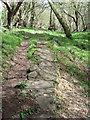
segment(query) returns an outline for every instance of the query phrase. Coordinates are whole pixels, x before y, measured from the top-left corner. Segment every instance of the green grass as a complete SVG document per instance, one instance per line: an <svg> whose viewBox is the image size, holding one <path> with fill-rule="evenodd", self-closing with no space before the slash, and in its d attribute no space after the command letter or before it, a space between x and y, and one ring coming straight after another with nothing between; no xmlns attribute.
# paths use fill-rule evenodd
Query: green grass
<svg viewBox="0 0 90 120"><path fill-rule="evenodd" d="M37 108L30 108L28 109L27 109L24 111L20 113L20 116L21 120L25 119L26 117L33 114L34 113L36 113L40 110Z"/></svg>
<svg viewBox="0 0 90 120"><path fill-rule="evenodd" d="M72 33L73 39L71 40L67 38L64 36L55 36L51 35L47 36L47 40L49 43L50 47L55 54L57 59L57 62L63 65L64 66L66 67L64 68L66 72L70 74L71 77L75 77L79 82L75 84L78 84L84 87L87 92L89 84L89 83L87 79L87 72L82 70L79 66L86 67L90 66L88 65L89 61L88 56L89 58L89 54L88 45L89 47L88 34L90 33L86 32L80 32L76 33ZM61 52L63 55L63 57L61 56L60 55Z"/></svg>
<svg viewBox="0 0 90 120"><path fill-rule="evenodd" d="M78 57L78 58L84 62L84 65L86 63L87 65L88 59L88 52L89 54L88 47L88 43L89 45L88 38L88 33L86 32L87 33L82 33L84 34L80 33L75 34L77 33L74 34L73 32L73 40L71 40L65 37L60 36L58 37L54 36L50 36L48 37L48 41L49 41L51 45L50 46L55 52L59 52L59 51L63 52L67 55L72 59L74 59ZM54 47L54 43L56 43L59 45ZM80 34L78 35L83 37L77 38L79 37L75 35ZM86 39L85 36L85 35L87 35Z"/></svg>
<svg viewBox="0 0 90 120"><path fill-rule="evenodd" d="M21 82L19 83L15 86L21 89L26 89L28 86L29 85L25 82Z"/></svg>
<svg viewBox="0 0 90 120"><path fill-rule="evenodd" d="M28 52L28 58L33 58L34 52L38 49L33 48L29 50L31 51Z"/></svg>
<svg viewBox="0 0 90 120"><path fill-rule="evenodd" d="M32 38L30 38L29 43L29 47L27 55L29 59L31 59L37 63L38 65L40 63L36 55L34 55L34 53L37 49L36 50L35 45L37 45L37 39L38 39L36 35Z"/></svg>
<svg viewBox="0 0 90 120"><path fill-rule="evenodd" d="M9 67L8 66L8 65L7 61L13 60L13 58L15 51L23 40L24 40L24 35L23 35L20 33L17 34L15 31L9 31L7 28L6 31L6 32L2 32L2 64L3 68ZM5 29L5 28L1 29L4 31Z"/></svg>
<svg viewBox="0 0 90 120"><path fill-rule="evenodd" d="M66 35L62 32L55 32L47 30L38 30L34 28L33 29L29 27L30 28L27 27L25 28L19 29L15 29L15 31L19 32L23 31L21 32L25 32L31 34L29 33L33 34L31 33L35 34L40 35L38 34L43 35L48 35L46 36L51 35L56 36L60 36L60 35L64 37Z"/></svg>
<svg viewBox="0 0 90 120"><path fill-rule="evenodd" d="M56 97L57 101L56 102L56 108L60 113L62 111L63 107L63 103L61 99L57 96Z"/></svg>

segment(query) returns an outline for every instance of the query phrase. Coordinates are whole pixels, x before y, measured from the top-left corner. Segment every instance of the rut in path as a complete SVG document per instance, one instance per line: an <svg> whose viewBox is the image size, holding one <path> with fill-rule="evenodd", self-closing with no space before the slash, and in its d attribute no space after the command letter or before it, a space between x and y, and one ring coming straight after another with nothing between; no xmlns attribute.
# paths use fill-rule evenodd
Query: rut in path
<svg viewBox="0 0 90 120"><path fill-rule="evenodd" d="M41 109L40 113L39 114L35 114L31 117L43 118L47 118L54 117L55 119L55 116L52 111L53 110L54 112L56 108L54 107L56 106L55 99L55 81L57 78L57 71L55 63L55 58L50 49L48 46L48 43L44 42L38 42L37 46L37 50L35 53L37 56L40 62L40 63L38 66L34 61L30 60L30 62L27 57L28 44L28 40L25 39L21 44L19 48L14 57L13 66L9 71L8 74L7 80L3 80L3 103L2 107L3 109L3 118L19 118L20 111L22 111L26 109L29 109L32 105L32 107L35 106ZM28 87L24 92L27 94L26 101L23 100L20 94L21 90L14 87L16 86L18 82L23 82L21 81L25 81L28 83ZM35 97L35 99L34 100L30 99L32 97L27 93L30 93L30 90L34 91ZM29 67L31 71L28 75L29 80L27 80L27 74L26 72Z"/></svg>
<svg viewBox="0 0 90 120"><path fill-rule="evenodd" d="M21 99L20 92L20 90L16 89L15 86L16 86L18 82L26 81L28 79L26 79L27 77L26 70L29 65L28 59L27 56L28 45L28 41L26 38L21 44L19 48L14 57L14 61L12 63L13 67L9 70L8 74L7 79L4 79L3 82L3 88L2 92L3 90L2 98L3 96L2 101L2 107L3 111L2 116L5 118L10 118L14 115L16 111L18 112L22 109L23 105L22 106L23 102Z"/></svg>

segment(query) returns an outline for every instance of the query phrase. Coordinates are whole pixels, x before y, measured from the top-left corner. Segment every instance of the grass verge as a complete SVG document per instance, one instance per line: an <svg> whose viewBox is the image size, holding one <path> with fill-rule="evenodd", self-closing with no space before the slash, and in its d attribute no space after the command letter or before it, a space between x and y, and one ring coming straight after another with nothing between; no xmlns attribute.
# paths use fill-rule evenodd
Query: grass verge
<svg viewBox="0 0 90 120"><path fill-rule="evenodd" d="M1 43L2 49L2 65L3 71L4 73L5 71L6 75L8 70L7 70L9 63L8 65L8 61L13 60L13 57L16 50L20 44L24 39L24 34L23 36L20 32L18 35L15 31L10 31L7 29L3 28L2 31L2 45Z"/></svg>
<svg viewBox="0 0 90 120"><path fill-rule="evenodd" d="M37 56L34 55L34 53L37 49L36 50L35 45L37 45L37 40L36 36L32 38L31 37L29 41L29 45L28 54L27 55L29 59L31 59L37 63L38 65L40 63L37 57Z"/></svg>

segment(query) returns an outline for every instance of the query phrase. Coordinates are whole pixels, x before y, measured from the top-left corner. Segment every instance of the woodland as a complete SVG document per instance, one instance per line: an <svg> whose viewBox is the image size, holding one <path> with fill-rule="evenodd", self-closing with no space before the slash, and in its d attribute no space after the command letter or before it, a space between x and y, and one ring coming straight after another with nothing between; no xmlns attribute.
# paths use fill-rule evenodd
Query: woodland
<svg viewBox="0 0 90 120"><path fill-rule="evenodd" d="M61 119L59 118L66 119L79 118L84 120L89 119L89 110L90 104L89 99L90 95L89 84L89 40L90 33L89 31L90 27L89 16L90 10L89 6L90 2L89 1L77 0L77 2L73 0L19 0L0 0L1 7L2 9L0 21L0 86L0 115L2 120L15 120L13 119L30 120L39 119L52 120Z"/></svg>

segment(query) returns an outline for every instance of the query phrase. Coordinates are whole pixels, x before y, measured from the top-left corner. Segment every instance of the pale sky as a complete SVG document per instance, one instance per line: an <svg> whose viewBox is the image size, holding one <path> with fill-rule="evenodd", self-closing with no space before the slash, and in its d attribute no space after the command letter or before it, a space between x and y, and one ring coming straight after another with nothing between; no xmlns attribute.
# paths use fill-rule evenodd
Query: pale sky
<svg viewBox="0 0 90 120"><path fill-rule="evenodd" d="M2 9L3 9L1 1L0 2L0 20L1 18Z"/></svg>

